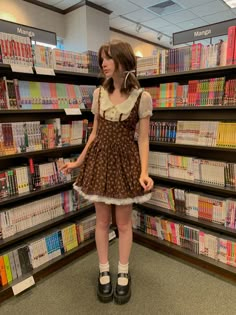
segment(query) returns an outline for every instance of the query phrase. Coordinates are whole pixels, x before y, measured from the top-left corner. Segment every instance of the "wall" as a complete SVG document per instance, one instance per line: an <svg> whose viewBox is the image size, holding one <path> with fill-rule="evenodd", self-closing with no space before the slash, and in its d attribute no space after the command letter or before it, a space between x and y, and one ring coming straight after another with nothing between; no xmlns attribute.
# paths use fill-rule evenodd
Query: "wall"
<svg viewBox="0 0 236 315"><path fill-rule="evenodd" d="M109 41L110 34L109 25L109 15L105 13L92 8L87 6L87 12L86 10L87 16L87 45L89 50L98 51L100 46L105 42Z"/></svg>
<svg viewBox="0 0 236 315"><path fill-rule="evenodd" d="M109 15L103 12L97 10L88 6L83 6L65 15L65 29L64 46L66 50L69 50L81 52L88 50L97 51L101 45L109 40Z"/></svg>
<svg viewBox="0 0 236 315"><path fill-rule="evenodd" d="M138 40L129 36L124 35L113 31L110 31L110 40L115 39L117 39L125 41L130 43L133 49L135 54L139 51L140 52L142 53L143 57L151 56L153 53L153 51L158 49L158 46L156 46L143 42L141 41L143 40Z"/></svg>
<svg viewBox="0 0 236 315"><path fill-rule="evenodd" d="M65 38L64 37L64 16L60 14L20 0L0 0L0 19L7 20L13 22L30 26L50 31L56 32L58 36Z"/></svg>
<svg viewBox="0 0 236 315"><path fill-rule="evenodd" d="M78 9L71 12L63 16L64 17L65 25L64 47L67 50L78 52L82 52L87 50L87 31L86 26L87 22L86 15L86 8L87 7L83 6Z"/></svg>
<svg viewBox="0 0 236 315"><path fill-rule="evenodd" d="M76 51L84 51L88 49L97 51L101 44L102 44L110 39L119 39L127 41L131 44L135 52L140 51L145 56L150 56L157 47L135 39L109 30L109 15L89 7L84 6L66 15L60 14L20 0L0 0L0 19L6 20L21 24L56 32L58 36L65 39L65 49Z"/></svg>

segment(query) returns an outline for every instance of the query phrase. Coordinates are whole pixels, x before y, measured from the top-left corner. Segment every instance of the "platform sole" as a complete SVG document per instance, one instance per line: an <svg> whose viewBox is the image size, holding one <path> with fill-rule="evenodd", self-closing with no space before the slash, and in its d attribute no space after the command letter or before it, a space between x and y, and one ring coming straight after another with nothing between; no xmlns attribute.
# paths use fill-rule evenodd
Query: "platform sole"
<svg viewBox="0 0 236 315"><path fill-rule="evenodd" d="M125 304L130 300L131 296L131 290L128 290L130 291L126 294L128 295L123 295L121 296L116 294L116 291L114 294L114 301L115 303L120 305Z"/></svg>
<svg viewBox="0 0 236 315"><path fill-rule="evenodd" d="M104 303L108 303L112 301L113 299L113 289L110 294L106 295L102 294L98 291L97 292L97 296L100 302Z"/></svg>

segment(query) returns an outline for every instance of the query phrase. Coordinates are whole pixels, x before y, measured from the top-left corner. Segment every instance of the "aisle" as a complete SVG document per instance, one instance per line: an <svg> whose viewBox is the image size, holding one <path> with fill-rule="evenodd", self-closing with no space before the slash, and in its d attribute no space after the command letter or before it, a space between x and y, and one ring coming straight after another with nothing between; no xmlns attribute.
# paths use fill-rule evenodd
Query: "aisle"
<svg viewBox="0 0 236 315"><path fill-rule="evenodd" d="M132 260L131 265L133 284L132 288L133 292L131 300L128 304L120 306L113 303L103 304L97 301L95 287L97 275L97 256L95 251L65 267L37 284L34 288L20 296L11 299L2 304L0 311L0 315L17 315L21 314L26 315L88 315L114 315L118 314L127 315L211 315L231 315L236 314L236 305L235 301L236 291L236 286L193 268L171 258L165 256L134 243L132 254ZM110 264L114 273L116 270L118 246L118 241L110 245Z"/></svg>

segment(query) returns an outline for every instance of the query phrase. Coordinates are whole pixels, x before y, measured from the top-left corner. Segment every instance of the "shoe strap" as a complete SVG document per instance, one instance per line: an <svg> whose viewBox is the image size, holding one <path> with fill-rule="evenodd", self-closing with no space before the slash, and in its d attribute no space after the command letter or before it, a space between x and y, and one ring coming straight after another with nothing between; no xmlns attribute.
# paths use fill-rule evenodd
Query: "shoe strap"
<svg viewBox="0 0 236 315"><path fill-rule="evenodd" d="M118 278L125 278L129 279L129 274L127 273L118 273Z"/></svg>
<svg viewBox="0 0 236 315"><path fill-rule="evenodd" d="M101 277L106 276L110 276L110 272L108 271L103 271L105 272L100 272L99 275Z"/></svg>

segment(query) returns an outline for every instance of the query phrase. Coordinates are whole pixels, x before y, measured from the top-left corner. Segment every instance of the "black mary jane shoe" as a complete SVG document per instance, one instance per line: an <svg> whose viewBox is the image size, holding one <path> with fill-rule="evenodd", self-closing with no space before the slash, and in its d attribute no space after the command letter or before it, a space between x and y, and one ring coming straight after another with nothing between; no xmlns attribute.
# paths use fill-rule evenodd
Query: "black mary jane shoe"
<svg viewBox="0 0 236 315"><path fill-rule="evenodd" d="M129 273L119 273L118 276L117 280L116 289L114 293L114 301L118 304L123 304L127 303L130 299L131 295L131 277ZM118 282L118 278L121 278L119 277L127 278L128 280L128 284L126 285L119 285Z"/></svg>
<svg viewBox="0 0 236 315"><path fill-rule="evenodd" d="M101 284L100 282L100 278L104 276L108 276L110 277L110 272L106 271L104 272L99 273L98 281L97 294L99 300L104 303L107 303L113 300L113 290L111 282L111 278L110 278L110 282L106 284Z"/></svg>

